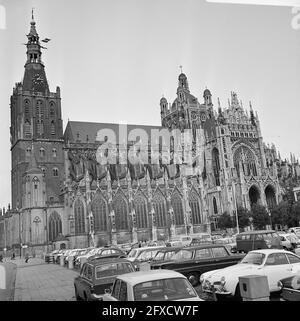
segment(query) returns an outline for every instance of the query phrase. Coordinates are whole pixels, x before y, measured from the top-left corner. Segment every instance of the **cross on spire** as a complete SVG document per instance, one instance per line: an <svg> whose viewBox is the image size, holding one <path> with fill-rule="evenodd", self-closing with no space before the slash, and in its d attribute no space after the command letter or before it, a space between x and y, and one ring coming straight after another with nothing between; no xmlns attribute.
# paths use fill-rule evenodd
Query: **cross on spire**
<svg viewBox="0 0 300 321"><path fill-rule="evenodd" d="M180 65L179 68L180 68L180 72L183 73L182 69L182 65Z"/></svg>
<svg viewBox="0 0 300 321"><path fill-rule="evenodd" d="M32 8L32 21L34 21L34 8Z"/></svg>

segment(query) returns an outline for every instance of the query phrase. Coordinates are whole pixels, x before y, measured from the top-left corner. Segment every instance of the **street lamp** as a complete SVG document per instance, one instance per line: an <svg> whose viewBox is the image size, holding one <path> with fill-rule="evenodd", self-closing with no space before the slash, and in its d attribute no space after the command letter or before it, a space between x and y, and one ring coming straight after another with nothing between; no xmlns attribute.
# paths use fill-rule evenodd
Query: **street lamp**
<svg viewBox="0 0 300 321"><path fill-rule="evenodd" d="M269 216L270 224L271 230L272 228L272 221L271 212L268 208L267 211Z"/></svg>

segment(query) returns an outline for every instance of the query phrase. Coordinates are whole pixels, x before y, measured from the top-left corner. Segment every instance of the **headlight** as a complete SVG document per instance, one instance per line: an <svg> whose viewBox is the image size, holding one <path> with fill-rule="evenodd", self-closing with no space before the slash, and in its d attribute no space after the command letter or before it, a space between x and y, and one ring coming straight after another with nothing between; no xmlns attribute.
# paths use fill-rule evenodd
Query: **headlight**
<svg viewBox="0 0 300 321"><path fill-rule="evenodd" d="M280 280L279 282L278 280L277 285L280 289L281 291L283 287L283 284Z"/></svg>
<svg viewBox="0 0 300 321"><path fill-rule="evenodd" d="M223 287L225 285L226 281L225 282L225 277L223 276L222 275L220 283Z"/></svg>

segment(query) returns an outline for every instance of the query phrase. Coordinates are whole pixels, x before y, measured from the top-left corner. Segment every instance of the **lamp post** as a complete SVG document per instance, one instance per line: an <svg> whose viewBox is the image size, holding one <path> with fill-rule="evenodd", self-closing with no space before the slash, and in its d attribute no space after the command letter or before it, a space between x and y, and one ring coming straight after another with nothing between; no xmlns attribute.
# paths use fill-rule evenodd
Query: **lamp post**
<svg viewBox="0 0 300 321"><path fill-rule="evenodd" d="M269 217L270 225L272 231L272 220L271 213L270 209L267 209L267 210Z"/></svg>

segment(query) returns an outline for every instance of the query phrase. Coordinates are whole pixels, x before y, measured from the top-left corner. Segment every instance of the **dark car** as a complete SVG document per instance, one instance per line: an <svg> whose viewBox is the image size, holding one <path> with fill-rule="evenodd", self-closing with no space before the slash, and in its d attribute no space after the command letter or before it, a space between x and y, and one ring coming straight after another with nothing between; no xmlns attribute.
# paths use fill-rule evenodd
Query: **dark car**
<svg viewBox="0 0 300 321"><path fill-rule="evenodd" d="M191 247L186 247L181 249L174 254L168 261L156 262L151 262L151 269L165 269L174 270L181 273L187 277L190 282L193 286L197 286L199 283L199 278L202 273L236 264L244 255L231 254L227 248L223 245L209 244L202 244L202 245Z"/></svg>
<svg viewBox="0 0 300 321"><path fill-rule="evenodd" d="M300 274L298 273L297 275L286 278L283 279L278 282L279 287L282 289L281 292L281 296L284 300L289 301L300 301Z"/></svg>
<svg viewBox="0 0 300 321"><path fill-rule="evenodd" d="M135 272L134 264L125 259L108 256L104 257L91 259L87 262L83 264L79 275L74 280L74 284L75 294L76 300L83 300L88 301L101 299L101 296L105 294L105 290L111 287L114 282L115 278L119 275L126 273Z"/></svg>
<svg viewBox="0 0 300 321"><path fill-rule="evenodd" d="M241 233L236 236L236 246L237 252L242 253L240 252L248 253L249 251L262 249L275 248L282 249L280 237L276 231L272 230L258 230L254 231L250 231Z"/></svg>

